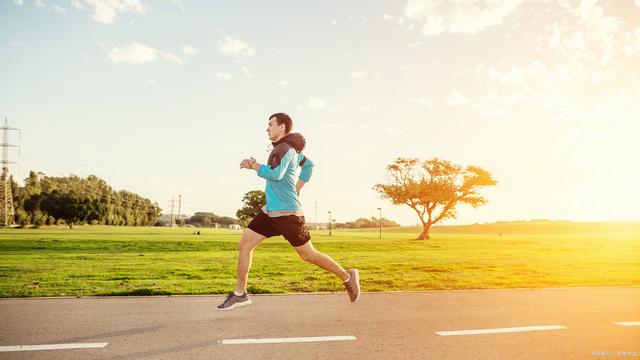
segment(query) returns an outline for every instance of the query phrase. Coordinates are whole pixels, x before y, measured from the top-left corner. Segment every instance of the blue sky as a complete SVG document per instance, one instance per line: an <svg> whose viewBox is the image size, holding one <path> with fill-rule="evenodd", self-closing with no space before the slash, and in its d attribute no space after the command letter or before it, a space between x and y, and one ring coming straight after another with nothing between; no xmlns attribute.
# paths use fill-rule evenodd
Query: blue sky
<svg viewBox="0 0 640 360"><path fill-rule="evenodd" d="M314 221L317 201L319 222L325 220L330 209L339 222L376 214L380 206L385 216L409 226L418 220L411 209L381 201L371 186L388 180L385 169L396 157L443 158L462 165L477 165L491 172L500 184L483 192L490 204L477 209L461 207L458 218L449 224L537 218L588 220L638 220L640 193L632 190L640 180L637 163L640 108L640 6L639 2L464 1L457 4L432 0L323 2L86 0L70 1L0 1L0 115L21 130L20 155L12 149L11 158L21 162L10 171L23 179L32 168L54 176L96 174L115 188L131 190L168 208L168 199L182 195L185 212L208 211L233 216L245 191L264 188L264 181L248 170L239 169L239 162L250 155L266 163L268 141L266 129L269 114L284 111L294 118L294 129L308 139L306 154L316 162L315 174L301 193L307 221Z"/></svg>

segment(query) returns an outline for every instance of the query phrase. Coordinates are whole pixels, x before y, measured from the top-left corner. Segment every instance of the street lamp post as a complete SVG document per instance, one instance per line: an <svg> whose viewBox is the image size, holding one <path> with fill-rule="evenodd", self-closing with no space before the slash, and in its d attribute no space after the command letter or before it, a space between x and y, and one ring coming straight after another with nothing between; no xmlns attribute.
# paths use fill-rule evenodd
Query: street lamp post
<svg viewBox="0 0 640 360"><path fill-rule="evenodd" d="M329 236L331 236L332 221L331 217L332 213L330 210L328 213L330 218L329 219Z"/></svg>
<svg viewBox="0 0 640 360"><path fill-rule="evenodd" d="M381 209L380 207L376 208L379 210L379 237L381 240L382 224L382 220Z"/></svg>

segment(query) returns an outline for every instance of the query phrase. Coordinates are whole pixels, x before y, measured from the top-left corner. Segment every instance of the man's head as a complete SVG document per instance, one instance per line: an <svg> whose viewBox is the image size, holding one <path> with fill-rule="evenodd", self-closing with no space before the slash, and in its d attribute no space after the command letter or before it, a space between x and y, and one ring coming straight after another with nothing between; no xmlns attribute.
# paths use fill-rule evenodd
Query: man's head
<svg viewBox="0 0 640 360"><path fill-rule="evenodd" d="M277 113L270 116L269 119L267 131L270 140L274 142L279 140L283 137L291 132L293 125L291 118L285 113Z"/></svg>

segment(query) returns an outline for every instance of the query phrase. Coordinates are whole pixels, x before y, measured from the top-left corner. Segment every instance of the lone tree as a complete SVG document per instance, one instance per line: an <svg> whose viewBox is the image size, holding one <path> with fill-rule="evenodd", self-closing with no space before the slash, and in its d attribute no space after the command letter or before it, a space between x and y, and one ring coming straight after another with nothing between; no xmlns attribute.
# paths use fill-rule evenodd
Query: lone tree
<svg viewBox="0 0 640 360"><path fill-rule="evenodd" d="M381 194L381 198L390 199L394 205L406 204L416 211L423 225L423 229L417 239L422 240L430 238L429 233L431 225L448 218L456 218L456 205L461 204L468 204L475 208L487 203L487 200L478 194L479 187L496 185L497 183L488 172L479 167L470 165L465 168L447 161L436 158L422 162L414 158L397 158L393 164L386 166L394 182L387 184L377 184L372 188Z"/></svg>
<svg viewBox="0 0 640 360"><path fill-rule="evenodd" d="M260 212L262 207L266 204L266 195L264 191L260 190L253 190L245 193L242 200L244 204L242 208L237 210L236 216L239 220L240 225L246 227L253 218Z"/></svg>

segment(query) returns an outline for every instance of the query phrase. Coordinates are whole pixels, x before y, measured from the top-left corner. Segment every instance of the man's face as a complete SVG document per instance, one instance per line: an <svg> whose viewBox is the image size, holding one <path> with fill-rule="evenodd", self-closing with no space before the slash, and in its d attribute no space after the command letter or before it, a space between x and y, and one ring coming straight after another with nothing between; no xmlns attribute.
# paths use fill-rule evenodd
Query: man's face
<svg viewBox="0 0 640 360"><path fill-rule="evenodd" d="M272 142L277 140L284 135L285 130L285 126L284 124L278 125L277 121L275 117L269 118L269 122L267 130L269 138Z"/></svg>

